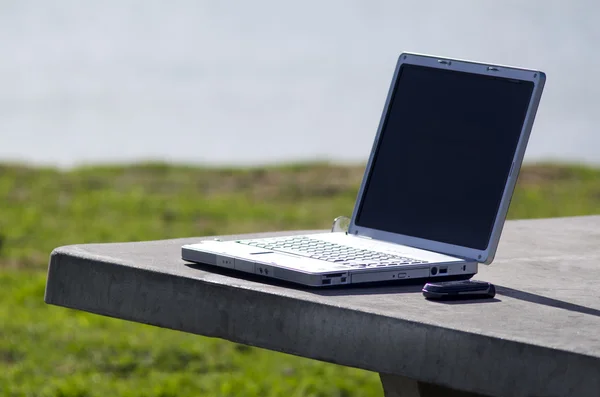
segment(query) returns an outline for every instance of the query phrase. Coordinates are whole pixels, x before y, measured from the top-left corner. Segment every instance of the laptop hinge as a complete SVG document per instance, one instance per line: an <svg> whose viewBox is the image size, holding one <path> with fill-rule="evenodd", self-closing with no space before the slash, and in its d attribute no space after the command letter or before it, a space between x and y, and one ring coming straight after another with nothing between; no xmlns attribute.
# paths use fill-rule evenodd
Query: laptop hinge
<svg viewBox="0 0 600 397"><path fill-rule="evenodd" d="M480 263L477 259L473 258L465 257L452 254L445 252L440 251L428 250L423 248L405 244L407 246L412 248L435 253L449 256L462 259L468 262L471 262ZM364 239L373 240L373 237L358 234L358 231L351 235ZM376 241L380 241L380 240L374 240ZM382 240L381 241L385 241L386 240Z"/></svg>
<svg viewBox="0 0 600 397"><path fill-rule="evenodd" d="M452 254L445 252L431 250L427 250L419 247L409 245L405 245L412 248L413 248L440 254L462 259L468 262L471 262L480 263L477 259L473 258L465 257ZM350 234L356 237L373 241L373 238L369 236L359 234L359 230L355 230L353 234L347 231L346 234ZM379 240L374 240L377 241ZM384 241L386 240L381 240Z"/></svg>

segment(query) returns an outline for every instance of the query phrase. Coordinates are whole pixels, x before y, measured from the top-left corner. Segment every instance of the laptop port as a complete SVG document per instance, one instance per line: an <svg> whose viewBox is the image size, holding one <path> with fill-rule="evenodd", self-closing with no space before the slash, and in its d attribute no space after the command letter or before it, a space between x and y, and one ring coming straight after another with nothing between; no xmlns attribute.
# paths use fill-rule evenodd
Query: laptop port
<svg viewBox="0 0 600 397"><path fill-rule="evenodd" d="M331 279L324 279L323 281L322 279L322 283L323 285L327 285L331 284Z"/></svg>
<svg viewBox="0 0 600 397"><path fill-rule="evenodd" d="M440 267L439 272L439 274L447 274L448 272L448 268L446 267Z"/></svg>
<svg viewBox="0 0 600 397"><path fill-rule="evenodd" d="M344 276L345 273L333 273L331 274L326 274L325 277L330 278L332 278Z"/></svg>
<svg viewBox="0 0 600 397"><path fill-rule="evenodd" d="M430 271L432 276L433 274L434 276L437 275L438 271L438 268L436 267L432 267Z"/></svg>

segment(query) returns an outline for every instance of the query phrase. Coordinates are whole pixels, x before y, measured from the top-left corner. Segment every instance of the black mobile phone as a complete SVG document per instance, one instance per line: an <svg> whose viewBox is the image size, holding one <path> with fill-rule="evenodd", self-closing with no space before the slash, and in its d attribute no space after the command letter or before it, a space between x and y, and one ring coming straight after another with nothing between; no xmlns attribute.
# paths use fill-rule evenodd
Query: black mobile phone
<svg viewBox="0 0 600 397"><path fill-rule="evenodd" d="M428 299L447 300L477 299L488 298L493 298L495 295L495 289L494 285L488 282L472 280L463 280L461 281L433 282L425 284L422 290L423 295Z"/></svg>

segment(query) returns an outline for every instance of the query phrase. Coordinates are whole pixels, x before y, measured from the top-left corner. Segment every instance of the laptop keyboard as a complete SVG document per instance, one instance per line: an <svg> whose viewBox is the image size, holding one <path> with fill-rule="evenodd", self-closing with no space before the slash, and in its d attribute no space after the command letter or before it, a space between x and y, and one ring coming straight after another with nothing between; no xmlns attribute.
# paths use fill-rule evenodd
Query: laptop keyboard
<svg viewBox="0 0 600 397"><path fill-rule="evenodd" d="M342 245L310 238L305 236L293 236L291 237L283 237L249 240L240 240L236 242L257 247L272 251L289 253L335 263L339 265L343 265L356 268L379 267L383 267L399 265L428 263L423 261L379 251Z"/></svg>

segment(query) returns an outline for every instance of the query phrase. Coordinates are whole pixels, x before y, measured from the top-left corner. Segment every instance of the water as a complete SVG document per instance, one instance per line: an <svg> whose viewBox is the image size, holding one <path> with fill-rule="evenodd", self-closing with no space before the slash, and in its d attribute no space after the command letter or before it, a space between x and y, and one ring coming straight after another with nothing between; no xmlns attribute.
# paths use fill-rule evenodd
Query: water
<svg viewBox="0 0 600 397"><path fill-rule="evenodd" d="M163 2L125 0L96 2L0 0L0 161L12 160L66 166L85 163L148 160L160 160L214 164L259 164L283 161L326 159L341 161L364 161L370 150L397 55L404 50L537 68L547 71L548 81L527 153L527 161L550 160L574 161L600 164L600 72L598 2L526 1L413 2L387 1L310 1L294 2L268 1L236 2L183 0Z"/></svg>

